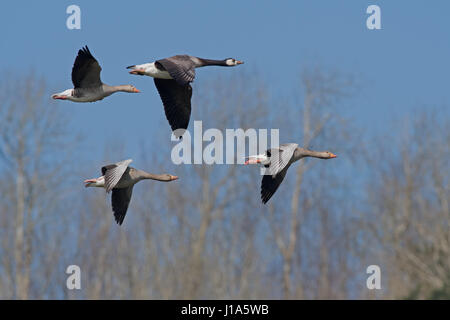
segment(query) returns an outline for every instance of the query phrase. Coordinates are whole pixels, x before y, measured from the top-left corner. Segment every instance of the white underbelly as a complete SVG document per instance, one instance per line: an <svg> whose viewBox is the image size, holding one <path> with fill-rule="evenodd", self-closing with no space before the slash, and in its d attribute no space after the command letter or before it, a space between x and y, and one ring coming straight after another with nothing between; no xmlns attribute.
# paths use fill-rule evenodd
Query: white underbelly
<svg viewBox="0 0 450 320"><path fill-rule="evenodd" d="M156 68L155 64L154 63L150 63L146 66L145 71L146 69L145 74L146 75L156 78L165 79L173 79L167 71L162 71Z"/></svg>

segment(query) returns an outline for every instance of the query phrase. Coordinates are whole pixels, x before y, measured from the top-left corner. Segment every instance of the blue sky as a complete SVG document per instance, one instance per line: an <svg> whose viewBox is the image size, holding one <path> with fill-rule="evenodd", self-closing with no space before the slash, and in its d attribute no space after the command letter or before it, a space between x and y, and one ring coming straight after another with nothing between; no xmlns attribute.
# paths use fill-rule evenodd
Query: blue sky
<svg viewBox="0 0 450 320"><path fill-rule="evenodd" d="M141 90L141 94L118 94L93 104L59 103L73 118L73 125L80 128L80 132L90 136L87 146L95 147L116 135L143 137L153 132L165 118L161 102L150 78L129 75L125 69L128 65L147 62L172 55L185 53L207 58L234 57L245 61L241 69L257 70L268 84L273 95L287 95L295 90L299 69L309 64L323 65L361 76L362 88L352 103L351 116L361 126L379 133L388 128L386 124L395 116L402 116L431 105L450 105L449 81L450 67L450 18L450 1L364 1L360 0L284 1L123 1L117 2L72 0L68 1L3 1L0 12L1 48L0 71L12 71L23 74L33 70L46 78L50 87L58 92L71 87L70 73L77 50L87 44L102 66L102 80L109 84L133 84ZM366 7L374 3L381 7L382 30L369 31L366 27ZM66 25L66 7L72 4L80 6L82 15L81 30L67 30ZM202 69L196 76L204 78L217 72L216 68ZM123 123L123 117L127 112L136 115L134 123ZM131 158L138 148L137 142L128 145ZM102 121L106 114L111 126Z"/></svg>

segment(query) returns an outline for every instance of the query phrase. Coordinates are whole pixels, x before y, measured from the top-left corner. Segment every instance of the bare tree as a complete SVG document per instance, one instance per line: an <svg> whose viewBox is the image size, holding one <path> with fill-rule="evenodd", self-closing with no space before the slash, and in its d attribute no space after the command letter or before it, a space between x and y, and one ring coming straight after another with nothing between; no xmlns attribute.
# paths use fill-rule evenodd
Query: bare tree
<svg viewBox="0 0 450 320"><path fill-rule="evenodd" d="M140 157L133 157L140 167L152 172L166 172L178 175L181 179L169 184L149 182L136 187L124 224L119 227L113 220L109 196L102 189L88 190L82 187L82 179L93 174L102 165L128 156L125 143L107 142L102 161L87 160L80 165L70 157L75 135L67 132L69 123L64 117L63 109L49 102L43 81L33 76L0 83L0 177L9 184L0 184L0 298L172 299L223 298L237 299L314 298L334 299L359 298L421 298L445 296L449 286L449 206L448 167L450 134L448 121L427 115L419 116L403 127L398 125L387 135L364 141L371 149L370 157L361 161L362 149L354 128L343 111L354 91L355 83L344 74L319 68L304 70L301 79L302 96L295 98L273 98L258 75L235 72L215 78L203 78L194 94L191 128L195 120L202 119L203 128L279 128L282 142L297 142L314 149L327 149L339 155L337 160L326 162L305 159L296 164L267 206L260 203L260 172L256 167L233 165L175 165L169 160L172 146L167 125L162 122L160 131L145 139ZM365 289L365 267L375 263L381 265L385 290L375 294ZM82 272L82 290L69 292L65 287L65 269L70 264L80 265ZM161 152L152 152L157 144Z"/></svg>
<svg viewBox="0 0 450 320"><path fill-rule="evenodd" d="M438 117L432 113L419 113L411 119L396 122L396 127L402 128L397 136L389 140L389 146L385 143L387 139L381 138L378 144L377 158L372 157L369 161L372 168L372 177L367 188L367 194L370 210L362 212L368 219L366 229L370 230L379 245L375 246L373 253L377 258L387 279L387 296L391 298L426 298L449 285L450 263L450 240L449 235L450 215L448 199L450 195L449 182L450 131L448 119Z"/></svg>
<svg viewBox="0 0 450 320"><path fill-rule="evenodd" d="M269 224L272 228L274 240L280 252L282 259L282 270L283 298L302 298L313 297L303 292L307 290L311 293L311 287L306 286L302 278L310 278L301 273L293 279L293 265L298 263L299 268L302 264L301 258L302 250L306 250L308 255L315 256L303 243L306 239L300 235L306 233L302 225L307 225L306 216L315 211L319 216L314 221L320 221L321 228L315 238L319 244L318 251L318 261L314 268L318 268L321 276L316 278L316 296L324 298L332 297L329 286L330 280L329 273L330 263L330 249L326 239L332 236L329 232L334 226L330 224L328 215L336 213L321 205L328 195L323 188L325 183L332 179L332 172L317 168L313 170L323 170L320 175L309 174L309 179L305 182L305 174L314 166L320 165L315 161L302 161L293 169L295 175L290 202L290 208L270 208L269 213ZM294 121L287 124L292 128L302 128L289 137L293 141L298 141L306 148L310 148L313 144L323 149L330 148L338 153L350 150L352 144L349 140L349 128L345 129L346 119L340 115L340 110L343 106L342 101L350 97L354 90L356 85L352 77L333 70L329 72L322 68L314 67L303 70L301 77L301 83L303 91L303 102L295 109L290 111L291 117ZM311 185L311 190L302 186Z"/></svg>
<svg viewBox="0 0 450 320"><path fill-rule="evenodd" d="M45 259L41 254L52 254L48 251L43 252L35 246L40 244L40 234L37 229L45 229L45 224L49 222L47 214L59 208L62 193L55 194L50 186L58 184L64 187L60 182L63 171L62 165L65 155L53 157L53 152L65 150L69 150L63 142L65 135L65 127L67 123L54 104L50 103L43 80L32 75L25 78L19 78L9 77L0 84L0 121L2 125L0 132L0 174L9 181L8 188L4 193L3 202L9 203L7 213L11 213L3 217L4 245L3 249L6 254L3 264L7 279L7 288L14 289L1 294L8 298L8 292L13 292L13 297L20 299L28 299L32 290L31 273L32 264L35 259ZM51 264L47 266L47 275L52 273Z"/></svg>

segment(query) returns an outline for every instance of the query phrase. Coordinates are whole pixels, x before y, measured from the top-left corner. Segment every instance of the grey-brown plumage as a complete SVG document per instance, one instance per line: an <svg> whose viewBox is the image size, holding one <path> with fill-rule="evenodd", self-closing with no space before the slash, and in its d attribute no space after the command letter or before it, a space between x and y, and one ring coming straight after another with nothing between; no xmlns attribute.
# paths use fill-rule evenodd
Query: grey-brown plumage
<svg viewBox="0 0 450 320"><path fill-rule="evenodd" d="M268 149L263 156L251 156L245 164L254 163L262 163L266 169L266 171L261 183L261 199L264 204L268 202L277 190L284 179L291 164L305 157L313 157L323 159L329 159L337 157L333 153L326 151L321 152L309 150L304 148L298 147L298 144L292 143L287 144L282 144L277 148Z"/></svg>
<svg viewBox="0 0 450 320"><path fill-rule="evenodd" d="M116 222L120 225L123 223L131 198L134 185L141 180L148 179L166 182L178 179L178 177L168 174L153 174L128 166L133 161L129 159L117 163L104 166L101 168L102 176L96 179L91 179L85 180L86 187L100 187L105 188L107 193L112 192L111 200L112 204L112 209Z"/></svg>
<svg viewBox="0 0 450 320"><path fill-rule="evenodd" d="M199 59L186 55L177 55L175 56L155 61L155 67L162 71L167 71L170 75L179 85L183 86L190 83L194 81L195 77L195 68L202 66Z"/></svg>
<svg viewBox="0 0 450 320"><path fill-rule="evenodd" d="M52 95L52 99L69 100L75 102L92 102L104 99L106 97L116 92L122 91L123 92L136 93L140 92L134 86L130 85L109 86L109 85L102 83L100 75L102 69L97 61L93 56L87 46L86 46L79 50L73 66L71 75L74 88L72 89L68 89L60 93Z"/></svg>
<svg viewBox="0 0 450 320"><path fill-rule="evenodd" d="M187 55L178 55L167 58L161 59L151 63L129 66L128 69L132 69L131 74L153 76L155 84L164 106L166 117L175 135L180 138L188 126L191 112L191 106L192 88L190 84L195 78L195 69L200 67L209 66L235 66L244 62L230 58L222 60L217 60L205 59ZM178 128L180 131L175 132Z"/></svg>

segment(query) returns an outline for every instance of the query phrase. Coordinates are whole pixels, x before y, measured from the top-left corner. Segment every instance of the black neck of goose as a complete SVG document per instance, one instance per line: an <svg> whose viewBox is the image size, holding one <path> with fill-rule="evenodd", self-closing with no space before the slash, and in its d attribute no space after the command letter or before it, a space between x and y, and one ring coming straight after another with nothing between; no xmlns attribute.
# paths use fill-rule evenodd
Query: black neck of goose
<svg viewBox="0 0 450 320"><path fill-rule="evenodd" d="M226 59L224 60L220 60L208 59L198 58L200 62L200 67L205 66L228 66L226 63Z"/></svg>

